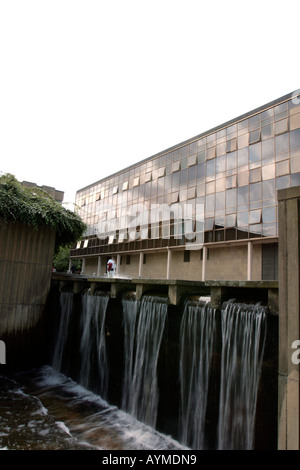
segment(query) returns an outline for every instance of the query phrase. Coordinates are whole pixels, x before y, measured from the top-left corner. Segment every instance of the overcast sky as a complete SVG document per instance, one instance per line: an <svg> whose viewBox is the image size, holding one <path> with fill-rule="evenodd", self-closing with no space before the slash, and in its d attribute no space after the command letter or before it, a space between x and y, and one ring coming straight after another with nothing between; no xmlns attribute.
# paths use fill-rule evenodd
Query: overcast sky
<svg viewBox="0 0 300 470"><path fill-rule="evenodd" d="M13 174L21 181L25 180L54 187L65 192L65 201L74 203L76 191L115 172L299 88L300 84L299 49L299 2L268 0L253 1L139 0L0 0L0 172Z"/></svg>

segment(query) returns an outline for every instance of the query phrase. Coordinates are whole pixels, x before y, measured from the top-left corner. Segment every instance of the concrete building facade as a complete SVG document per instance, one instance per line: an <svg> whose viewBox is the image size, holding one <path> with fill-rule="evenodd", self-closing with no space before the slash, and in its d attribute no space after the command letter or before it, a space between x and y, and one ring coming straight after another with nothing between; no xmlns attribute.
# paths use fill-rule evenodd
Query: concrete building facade
<svg viewBox="0 0 300 470"><path fill-rule="evenodd" d="M297 92L289 94L148 158L77 191L76 202L78 213L89 227L83 239L70 252L70 260L82 258L82 271L87 275L99 277L106 275L106 260L113 255L117 261L117 276L204 281L209 280L278 280L278 212L277 191L300 185L300 102Z"/></svg>

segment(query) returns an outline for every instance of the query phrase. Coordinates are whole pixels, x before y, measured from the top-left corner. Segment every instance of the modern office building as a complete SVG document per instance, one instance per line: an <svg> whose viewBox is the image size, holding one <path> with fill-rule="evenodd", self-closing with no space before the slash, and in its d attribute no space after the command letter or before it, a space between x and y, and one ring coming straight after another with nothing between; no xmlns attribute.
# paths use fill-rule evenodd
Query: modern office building
<svg viewBox="0 0 300 470"><path fill-rule="evenodd" d="M126 168L77 191L76 202L79 214L88 226L87 234L70 252L71 259L81 258L83 262L82 269L85 274L97 277L106 275L106 260L113 255L117 263L117 275L122 276L162 279L207 280L272 280L278 278L278 247L277 190L300 185L300 100L296 92L289 94Z"/></svg>

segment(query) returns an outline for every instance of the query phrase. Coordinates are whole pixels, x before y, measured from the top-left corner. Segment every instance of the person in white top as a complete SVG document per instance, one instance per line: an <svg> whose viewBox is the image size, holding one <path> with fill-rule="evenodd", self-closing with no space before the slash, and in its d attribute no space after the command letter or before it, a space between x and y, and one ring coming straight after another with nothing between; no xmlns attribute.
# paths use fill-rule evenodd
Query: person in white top
<svg viewBox="0 0 300 470"><path fill-rule="evenodd" d="M116 263L114 258L112 257L108 260L107 265L107 273L108 277L114 277L115 275L116 267Z"/></svg>

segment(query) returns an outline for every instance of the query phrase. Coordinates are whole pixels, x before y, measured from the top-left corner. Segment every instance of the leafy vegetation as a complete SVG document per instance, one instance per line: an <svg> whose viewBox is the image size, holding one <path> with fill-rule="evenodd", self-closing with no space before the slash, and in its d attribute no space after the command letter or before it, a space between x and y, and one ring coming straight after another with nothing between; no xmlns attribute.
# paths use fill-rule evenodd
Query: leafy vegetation
<svg viewBox="0 0 300 470"><path fill-rule="evenodd" d="M37 187L24 187L12 174L5 174L0 177L0 218L5 222L18 222L23 223L37 230L44 225L56 232L56 252L60 246L76 242L80 238L86 229L86 225L77 214L65 208L58 203L45 191Z"/></svg>
<svg viewBox="0 0 300 470"><path fill-rule="evenodd" d="M69 263L70 245L66 245L64 246L60 246L57 251L57 252L54 257L53 262L53 267L59 272L67 272L69 268ZM76 259L72 261L72 266L74 266L77 273L80 272L81 266L81 260L76 260Z"/></svg>

